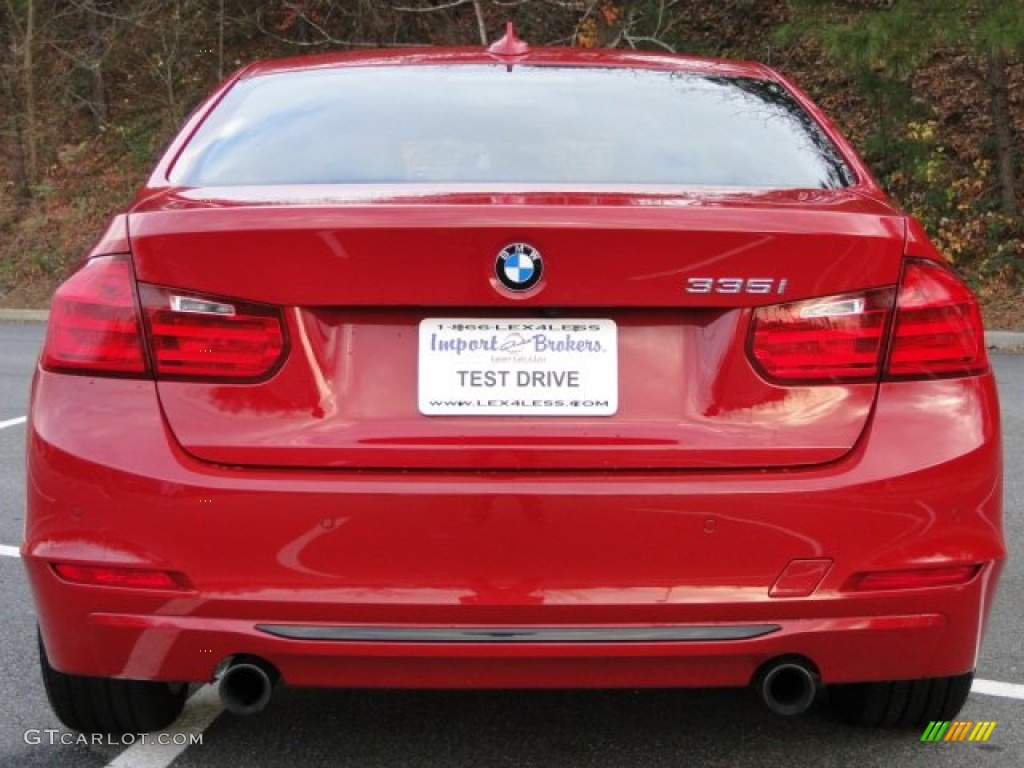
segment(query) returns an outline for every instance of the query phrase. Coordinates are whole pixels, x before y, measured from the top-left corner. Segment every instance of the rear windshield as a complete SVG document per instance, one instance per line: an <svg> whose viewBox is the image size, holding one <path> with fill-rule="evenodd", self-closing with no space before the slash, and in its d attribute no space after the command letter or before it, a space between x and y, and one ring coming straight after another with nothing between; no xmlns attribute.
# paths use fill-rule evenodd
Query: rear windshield
<svg viewBox="0 0 1024 768"><path fill-rule="evenodd" d="M854 178L820 127L781 85L760 79L650 70L488 65L427 66L361 67L281 72L238 81L200 127L173 167L171 183L189 186L368 183L427 183L648 184L790 189L833 188L851 184Z"/></svg>

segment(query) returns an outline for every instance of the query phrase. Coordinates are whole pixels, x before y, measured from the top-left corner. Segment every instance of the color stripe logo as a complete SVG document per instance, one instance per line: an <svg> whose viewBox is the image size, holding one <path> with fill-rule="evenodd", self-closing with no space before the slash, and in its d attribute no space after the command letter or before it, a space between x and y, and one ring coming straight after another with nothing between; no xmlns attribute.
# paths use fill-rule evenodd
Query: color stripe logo
<svg viewBox="0 0 1024 768"><path fill-rule="evenodd" d="M922 742L955 741L967 741L984 742L988 740L997 725L997 721L931 721L920 738Z"/></svg>

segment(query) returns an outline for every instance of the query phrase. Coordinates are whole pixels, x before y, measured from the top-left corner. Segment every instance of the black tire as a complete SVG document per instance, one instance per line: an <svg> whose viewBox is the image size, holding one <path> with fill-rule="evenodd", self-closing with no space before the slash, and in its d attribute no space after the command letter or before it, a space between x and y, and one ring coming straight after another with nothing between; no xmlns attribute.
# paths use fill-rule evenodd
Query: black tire
<svg viewBox="0 0 1024 768"><path fill-rule="evenodd" d="M932 721L954 720L966 702L974 675L972 671L963 675L950 677L837 685L830 688L830 699L844 718L855 724L870 727L922 727Z"/></svg>
<svg viewBox="0 0 1024 768"><path fill-rule="evenodd" d="M50 666L42 640L39 636L39 660L46 693L51 708L65 726L78 732L120 735L126 733L142 733L162 729L171 724L181 714L187 695L187 684L93 677L65 674Z"/></svg>

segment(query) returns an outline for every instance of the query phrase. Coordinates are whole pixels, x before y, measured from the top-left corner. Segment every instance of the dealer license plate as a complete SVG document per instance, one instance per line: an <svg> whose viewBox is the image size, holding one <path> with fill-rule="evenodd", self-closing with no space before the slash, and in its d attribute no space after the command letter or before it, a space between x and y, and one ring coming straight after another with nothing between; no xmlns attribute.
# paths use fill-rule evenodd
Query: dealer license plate
<svg viewBox="0 0 1024 768"><path fill-rule="evenodd" d="M618 410L617 326L611 319L563 319L549 320L429 318L419 324L418 405L422 415L609 416Z"/></svg>

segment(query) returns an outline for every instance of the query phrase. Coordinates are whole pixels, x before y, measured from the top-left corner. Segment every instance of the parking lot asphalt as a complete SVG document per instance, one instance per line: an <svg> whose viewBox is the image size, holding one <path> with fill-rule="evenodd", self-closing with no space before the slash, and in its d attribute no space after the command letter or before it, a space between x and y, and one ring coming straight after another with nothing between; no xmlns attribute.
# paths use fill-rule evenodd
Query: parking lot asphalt
<svg viewBox="0 0 1024 768"><path fill-rule="evenodd" d="M978 679L1015 684L1002 697L979 693L992 685L978 684L960 719L998 722L988 743L922 743L917 731L872 731L845 726L824 705L797 719L771 716L747 690L434 692L279 690L265 712L245 719L219 713L207 687L201 687L172 731L182 731L191 719L198 721L203 742L180 751L116 744L60 743L76 739L49 711L37 667L34 610L21 564L9 548L21 542L24 504L23 448L28 390L43 325L0 325L0 548L0 588L4 615L0 625L0 656L7 681L0 696L0 766L33 766L149 768L199 766L431 766L565 766L635 768L695 766L1024 766L1024 698L1024 664L1024 577L1015 558L1024 540L1024 356L993 355L1001 395L1006 446L1006 531L1010 555L978 665Z"/></svg>

